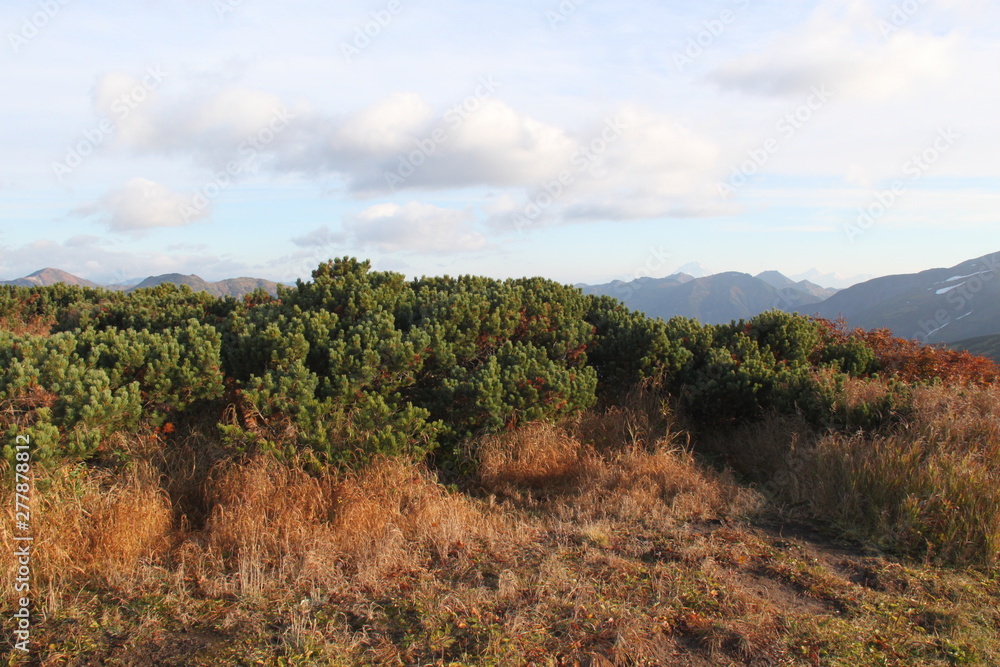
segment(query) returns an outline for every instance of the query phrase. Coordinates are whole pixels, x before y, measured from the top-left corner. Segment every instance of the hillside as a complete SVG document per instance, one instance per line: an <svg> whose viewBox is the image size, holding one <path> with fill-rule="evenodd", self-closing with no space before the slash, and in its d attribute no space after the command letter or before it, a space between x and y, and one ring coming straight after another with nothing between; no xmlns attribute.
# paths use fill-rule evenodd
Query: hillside
<svg viewBox="0 0 1000 667"><path fill-rule="evenodd" d="M279 298L219 299L204 291L161 289L112 292L73 286L0 288L0 429L8 435L0 456L0 504L29 503L29 518L0 522L0 542L31 536L31 600L0 596L0 616L30 618L31 656L16 651L11 632L4 636L10 664L247 665L744 665L927 666L1000 664L1000 486L996 485L1000 426L1000 368L986 360L773 310L731 325L648 318L612 299L540 278L421 277L374 271L369 262L346 258L323 263ZM26 567L14 549L0 550L0 571ZM774 288L754 277L738 274L722 280ZM711 279L694 279L678 287L713 286Z"/></svg>
<svg viewBox="0 0 1000 667"><path fill-rule="evenodd" d="M277 294L278 283L268 280L245 277L209 282L196 275L186 275L174 273L148 277L144 279L131 281L127 284L101 285L58 269L46 268L21 278L0 283L19 286L48 286L60 283L94 288L101 287L114 291L133 291L137 289L153 287L165 283L172 283L180 285L186 285L196 292L205 292L217 297L229 297L239 298L261 288L273 296Z"/></svg>
<svg viewBox="0 0 1000 667"><path fill-rule="evenodd" d="M3 281L2 284L22 286L49 286L61 283L90 287L98 287L96 284L58 269L50 268L44 268L29 275L15 280L7 281Z"/></svg>
<svg viewBox="0 0 1000 667"><path fill-rule="evenodd" d="M794 291L801 292L819 301L825 300L840 291L833 288L826 288L807 280L794 281L777 271L767 271L759 274L755 277L766 282L780 291Z"/></svg>
<svg viewBox="0 0 1000 667"><path fill-rule="evenodd" d="M659 279L643 278L628 282L618 281L602 285L580 285L585 293L611 296L648 315L668 319L675 316L691 317L707 323L721 323L752 317L771 308L834 319L843 318L851 325L868 329L887 328L898 336L928 343L947 343L1000 333L1000 280L993 280L1000 270L1000 252L963 262L953 267L932 269L913 274L892 275L872 279L841 290L825 288L807 280L795 281L776 271L766 271L755 276L731 271L701 278L678 274Z"/></svg>
<svg viewBox="0 0 1000 667"><path fill-rule="evenodd" d="M211 284L196 275L185 275L174 273L157 276L152 276L145 279L129 289L128 291L155 287L164 283L170 283L180 285L186 285L196 292L207 292L211 293Z"/></svg>
<svg viewBox="0 0 1000 667"><path fill-rule="evenodd" d="M217 297L224 297L228 296L238 298L262 288L274 297L277 293L277 283L267 280L244 277L213 282L208 282L196 275L185 275L173 273L150 277L132 287L128 287L125 291L132 291L156 286L163 283L172 283L180 285L186 285L196 292L205 292Z"/></svg>
<svg viewBox="0 0 1000 667"><path fill-rule="evenodd" d="M840 291L820 286L806 279L795 281L777 271L766 271L754 276L734 271L699 277L682 272L662 278L646 278L595 285L577 284L584 294L610 296L647 315L667 319L676 316L695 318L704 323L717 324L752 317L770 309L816 315L830 319L845 318L850 325L868 329L887 328L898 336L930 343L948 343L1000 333L1000 281L993 280L1000 268L1000 253L994 253L950 267L872 279ZM277 294L277 282L246 277L210 282L197 276L172 273L149 277L136 284L109 286L113 290L131 291L168 282L187 285L196 291L219 297L241 297L261 288L273 296ZM95 287L94 283L50 267L5 284L28 286L47 285L58 283Z"/></svg>
<svg viewBox="0 0 1000 667"><path fill-rule="evenodd" d="M633 295L645 293L646 297L651 303L655 303L655 299L659 296L675 287L682 285L695 279L692 275L684 273L678 273L662 278L656 279L649 277L639 278L628 282L616 280L609 283L594 285L580 284L576 285L586 294L593 295L607 295L624 300Z"/></svg>
<svg viewBox="0 0 1000 667"><path fill-rule="evenodd" d="M874 279L843 290L816 307L816 313L827 318L845 317L851 325L866 328L887 327L896 335L931 343L948 343L965 339L1000 333L1000 280L995 279L1000 269L1000 252L963 262L950 268L933 269L914 274L895 275Z"/></svg>
<svg viewBox="0 0 1000 667"><path fill-rule="evenodd" d="M948 344L950 348L958 350L966 350L973 354L990 358L999 363L1000 363L1000 334L995 334L956 341Z"/></svg>

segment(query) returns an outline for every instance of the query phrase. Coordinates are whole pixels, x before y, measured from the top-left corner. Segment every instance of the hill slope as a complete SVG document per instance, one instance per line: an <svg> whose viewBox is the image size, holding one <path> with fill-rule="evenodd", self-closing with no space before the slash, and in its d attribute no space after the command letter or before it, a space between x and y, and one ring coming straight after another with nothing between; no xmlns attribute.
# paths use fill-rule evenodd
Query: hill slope
<svg viewBox="0 0 1000 667"><path fill-rule="evenodd" d="M97 288L101 287L115 291L132 291L137 289L154 287L163 283L170 283L186 285L196 292L201 291L207 292L217 297L229 296L239 298L256 290L262 288L272 295L276 295L278 283L262 279L243 277L211 282L205 280L196 275L186 275L175 273L152 276L132 284L101 285L79 277L62 270L51 268L45 268L24 277L8 281L0 281L1 284L30 287L37 286L49 286L61 283L86 287Z"/></svg>
<svg viewBox="0 0 1000 667"><path fill-rule="evenodd" d="M218 297L230 296L235 298L239 298L256 290L262 288L272 295L277 295L277 283L267 280L244 277L214 282L208 282L196 275L185 275L173 273L149 277L133 287L129 287L126 291L153 287L165 283L172 283L180 285L186 285L196 292L206 292Z"/></svg>
<svg viewBox="0 0 1000 667"><path fill-rule="evenodd" d="M762 280L779 290L791 290L805 293L813 297L818 301L825 300L840 291L833 288L826 288L807 280L794 281L777 271L772 270L761 273L755 276L757 279Z"/></svg>
<svg viewBox="0 0 1000 667"><path fill-rule="evenodd" d="M1000 280L995 279L1000 269L1000 252L963 262L951 268L932 269L914 274L896 275L873 279L841 291L818 306L816 312L821 316L833 319L842 316L852 325L870 329L884 327L891 329L894 335L930 343L957 341L1000 332Z"/></svg>
<svg viewBox="0 0 1000 667"><path fill-rule="evenodd" d="M995 334L966 339L950 343L949 347L959 350L965 350L977 355L990 358L1000 363L1000 334Z"/></svg>
<svg viewBox="0 0 1000 667"><path fill-rule="evenodd" d="M32 287L33 286L49 286L62 283L87 287L99 287L94 283L64 271L53 268L45 268L21 278L9 281L3 281L3 284Z"/></svg>

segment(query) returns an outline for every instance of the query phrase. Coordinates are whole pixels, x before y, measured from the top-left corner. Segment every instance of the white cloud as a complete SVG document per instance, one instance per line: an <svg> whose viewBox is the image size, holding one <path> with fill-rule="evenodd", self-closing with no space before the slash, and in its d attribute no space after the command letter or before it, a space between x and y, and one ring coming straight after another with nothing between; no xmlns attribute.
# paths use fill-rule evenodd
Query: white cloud
<svg viewBox="0 0 1000 667"><path fill-rule="evenodd" d="M347 118L336 130L331 138L330 148L335 151L362 155L387 156L412 149L412 141L425 133L433 118L433 111L419 95L412 93L397 93Z"/></svg>
<svg viewBox="0 0 1000 667"><path fill-rule="evenodd" d="M302 236L296 237L291 239L292 243L298 246L306 248L323 248L335 246L343 243L346 236L342 233L333 231L325 225L312 230Z"/></svg>
<svg viewBox="0 0 1000 667"><path fill-rule="evenodd" d="M411 94L397 94L339 120L313 113L295 123L288 140L276 147L275 168L282 171L333 174L342 178L348 189L359 195L367 196L405 189L440 189L474 186L527 186L553 173L569 159L577 142L563 129L542 123L518 112L496 98L478 100L471 111L447 109L435 114L421 97Z"/></svg>
<svg viewBox="0 0 1000 667"><path fill-rule="evenodd" d="M128 146L145 146L156 140L157 125L150 112L158 107L159 97L157 89L166 77L166 73L160 68L150 67L141 78L122 71L112 71L100 76L91 91L91 100L94 110L98 115L112 120L116 129L115 141Z"/></svg>
<svg viewBox="0 0 1000 667"><path fill-rule="evenodd" d="M955 34L929 34L916 32L904 23L899 28L890 23L866 2L827 3L819 5L805 25L793 35L783 35L768 48L756 53L744 53L717 68L707 78L723 87L748 93L773 96L802 95L815 86L829 86L837 96L881 100L908 94L923 85L945 80L957 66L956 48L960 42Z"/></svg>
<svg viewBox="0 0 1000 667"><path fill-rule="evenodd" d="M218 170L234 160L245 160L251 150L257 157L266 152L273 152L290 117L294 116L278 96L261 90L231 85L209 93L201 91L169 96L159 92L156 77L167 78L164 72L150 68L154 75L147 74L140 78L119 72L106 73L98 80L91 94L94 111L100 116L109 117L117 127L115 142L120 146L140 154L190 156L204 166Z"/></svg>
<svg viewBox="0 0 1000 667"><path fill-rule="evenodd" d="M113 232L135 232L161 227L172 227L183 226L210 214L210 206L198 211L192 208L190 197L186 198L163 185L141 177L137 177L130 180L121 187L112 191L93 204L76 209L73 214L84 216L95 216Z"/></svg>
<svg viewBox="0 0 1000 667"><path fill-rule="evenodd" d="M441 181L452 180L457 185L477 184L496 185L528 185L555 174L566 165L578 143L563 129L543 123L519 113L500 100L486 100L479 109L469 115L453 132L454 140L445 147L444 167L436 171ZM456 124L462 117L451 116Z"/></svg>
<svg viewBox="0 0 1000 667"><path fill-rule="evenodd" d="M354 242L360 246L387 252L407 251L440 254L481 250L487 246L486 238L475 229L473 215L468 211L442 208L428 204L411 202L401 206L391 203L374 205L345 221L345 227Z"/></svg>
<svg viewBox="0 0 1000 667"><path fill-rule="evenodd" d="M574 131L537 120L488 95L470 100L464 108L455 107L436 114L418 94L403 93L389 96L357 112L338 118L313 111L302 111L276 139L260 149L272 158L266 167L276 174L332 175L357 196L383 195L394 190L436 190L481 186L523 190L528 199L567 170L573 176L557 206L548 212L549 217L584 219L601 217L617 219L644 218L696 210L705 203L692 200L695 194L709 195L703 184L719 157L718 147L671 118L640 107L629 107ZM151 106L137 110L160 125L133 148L151 152L182 150L201 156L202 163L223 164L240 138L267 124L270 113L285 106L279 98L258 91L230 88L192 104L186 112L172 115ZM112 226L120 230L133 223L128 217ZM177 107L173 101L163 108Z"/></svg>
<svg viewBox="0 0 1000 667"><path fill-rule="evenodd" d="M717 205L711 177L718 168L720 151L716 144L666 115L633 105L621 109L601 125L596 125L583 132L559 165L529 185L522 200L517 200L508 193L497 195L487 208L491 226L500 228L523 227L526 218L534 226L576 221L645 219L658 217L702 215Z"/></svg>

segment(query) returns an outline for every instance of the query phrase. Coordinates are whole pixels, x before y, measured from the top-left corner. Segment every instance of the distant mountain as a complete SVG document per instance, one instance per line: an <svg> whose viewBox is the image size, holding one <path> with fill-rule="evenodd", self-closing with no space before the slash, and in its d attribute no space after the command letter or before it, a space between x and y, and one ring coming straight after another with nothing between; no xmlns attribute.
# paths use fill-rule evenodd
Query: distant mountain
<svg viewBox="0 0 1000 667"><path fill-rule="evenodd" d="M140 289L156 287L164 283L171 283L179 285L186 285L196 292L201 291L211 292L210 283L195 275L184 275L176 273L170 273L157 276L152 276L145 279L133 287L128 288L128 292Z"/></svg>
<svg viewBox="0 0 1000 667"><path fill-rule="evenodd" d="M235 278L219 281L211 284L215 286L217 296L231 296L235 298L239 298L256 290L262 288L267 292L273 296L277 296L277 290L279 283L267 280L248 277Z"/></svg>
<svg viewBox="0 0 1000 667"><path fill-rule="evenodd" d="M230 296L238 298L250 293L259 288L263 288L272 295L276 295L278 283L261 279L243 277L215 282L209 282L195 275L167 274L139 280L130 280L123 284L103 286L57 269L46 268L19 279L0 282L0 284L23 286L45 286L63 283L95 288L100 287L117 291L133 291L140 288L153 287L163 283L187 284L193 291L204 291L218 297Z"/></svg>
<svg viewBox="0 0 1000 667"><path fill-rule="evenodd" d="M691 262L676 269L675 274L686 274L696 278L707 277L716 273L700 262Z"/></svg>
<svg viewBox="0 0 1000 667"><path fill-rule="evenodd" d="M25 277L10 281L3 281L3 284L7 284L19 286L47 286L59 283L63 283L88 287L99 287L96 284L61 270L52 268L44 268Z"/></svg>
<svg viewBox="0 0 1000 667"><path fill-rule="evenodd" d="M872 279L839 292L815 308L818 314L831 319L842 315L852 326L868 328L887 327L897 336L932 343L947 343L1000 333L1000 252L967 261L950 268L933 269L913 274L895 275Z"/></svg>
<svg viewBox="0 0 1000 667"><path fill-rule="evenodd" d="M582 284L578 285L585 294L606 295L618 298L645 291L652 299L657 294L695 279L693 276L683 273L677 273L663 278L654 278L646 277L627 282L616 280L609 283L597 285L590 285Z"/></svg>
<svg viewBox="0 0 1000 667"><path fill-rule="evenodd" d="M800 291L815 297L817 301L825 300L840 290L833 288L826 288L807 280L800 280L796 282L777 271L767 271L755 276L779 290L793 290Z"/></svg>
<svg viewBox="0 0 1000 667"><path fill-rule="evenodd" d="M1000 334L994 334L953 342L947 346L953 349L970 351L973 354L990 358L1000 364Z"/></svg>
<svg viewBox="0 0 1000 667"><path fill-rule="evenodd" d="M694 279L688 274L677 274L660 279L644 278L628 282L617 281L603 285L583 286L584 293L606 295L618 298L631 308L642 311L651 316L667 319L676 316L692 317L706 323L721 323L748 318L773 308L789 311L807 312L807 308L829 296L829 291L809 283L804 285L791 280L777 272L768 272L767 280L744 273L728 272Z"/></svg>
<svg viewBox="0 0 1000 667"><path fill-rule="evenodd" d="M805 272L791 276L792 279L797 281L806 280L818 285L830 288L843 289L862 282L872 279L871 274L863 274L851 277L845 277L838 273L825 273L814 268Z"/></svg>
<svg viewBox="0 0 1000 667"><path fill-rule="evenodd" d="M208 282L196 275L185 275L172 273L147 278L138 284L125 290L130 292L139 289L154 287L164 283L171 283L188 286L194 291L199 292L203 291L218 297L230 296L235 298L239 298L256 290L262 288L272 295L277 295L277 283L267 280L244 277L214 282Z"/></svg>
<svg viewBox="0 0 1000 667"><path fill-rule="evenodd" d="M144 281L147 278L132 278L130 279L122 281L116 285L123 287L124 288L132 287Z"/></svg>

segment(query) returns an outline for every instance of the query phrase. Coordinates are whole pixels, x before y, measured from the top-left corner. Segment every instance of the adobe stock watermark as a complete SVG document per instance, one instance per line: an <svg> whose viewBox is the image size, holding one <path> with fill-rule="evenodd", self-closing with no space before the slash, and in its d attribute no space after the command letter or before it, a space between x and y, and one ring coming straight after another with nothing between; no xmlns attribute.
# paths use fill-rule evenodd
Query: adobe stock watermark
<svg viewBox="0 0 1000 667"><path fill-rule="evenodd" d="M1000 252L982 258L982 265L973 274L954 277L942 283L936 291L937 295L943 297L951 309L941 308L936 311L932 319L918 321L919 330L913 334L912 338L926 344L931 336L948 325L970 315L973 311L968 309L976 297L1000 272Z"/></svg>
<svg viewBox="0 0 1000 667"><path fill-rule="evenodd" d="M12 546L15 559L14 581L12 587L19 596L16 600L15 611L12 616L15 625L14 634L16 640L13 644L15 649L25 653L29 652L29 646L31 631L31 598L32 550L33 538L31 528L31 495L33 486L31 472L31 435L18 435L15 439L14 515L16 532L13 538L14 542Z"/></svg>
<svg viewBox="0 0 1000 667"><path fill-rule="evenodd" d="M75 144L65 146L65 153L62 161L54 161L51 166L54 175L61 181L83 164L85 159L96 152L115 132L119 124L128 118L130 114L145 102L153 91L162 83L168 74L158 65L147 67L144 77L132 89L115 99L110 106L112 117L102 118L95 127L83 131Z"/></svg>
<svg viewBox="0 0 1000 667"><path fill-rule="evenodd" d="M448 128L443 127L440 123L424 138L414 140L415 147L411 152L398 155L398 164L395 171L384 171L383 177L388 187L393 190L401 185L426 163L429 158L438 152L439 148L449 140L449 131L457 130L469 117L480 109L484 101L494 96L500 85L492 76L480 77L474 92L444 113L441 120Z"/></svg>
<svg viewBox="0 0 1000 667"><path fill-rule="evenodd" d="M909 182L902 179L894 179L888 188L877 193L869 205L857 209L858 214L854 224L845 224L843 228L850 242L854 243L870 229L874 226L877 221L888 212L907 191ZM946 153L951 149L960 136L951 126L937 130L937 135L931 144L921 152L910 157L902 166L902 174L909 177L910 183L917 181Z"/></svg>
<svg viewBox="0 0 1000 667"><path fill-rule="evenodd" d="M929 0L906 0L893 6L888 20L882 19L878 21L877 26L883 38L887 38L904 27L919 11Z"/></svg>
<svg viewBox="0 0 1000 667"><path fill-rule="evenodd" d="M770 496L778 498L798 495L803 480L811 468L810 461L812 456L810 451L793 441L791 445L782 458L782 464L777 466L777 470L771 478L758 487Z"/></svg>
<svg viewBox="0 0 1000 667"><path fill-rule="evenodd" d="M772 303L772 308L787 312L796 312L796 310L804 307L802 302L804 293L792 287L788 287L776 288L776 297Z"/></svg>
<svg viewBox="0 0 1000 667"><path fill-rule="evenodd" d="M540 192L531 197L521 212L511 214L511 221L518 232L523 232L524 228L534 225L546 210L550 208L578 178L599 162L610 146L619 140L628 126L617 117L606 121L600 134L575 151L569 162L576 169L565 169L559 172L553 180L543 183Z"/></svg>
<svg viewBox="0 0 1000 667"><path fill-rule="evenodd" d="M717 187L722 201L726 200L749 182L750 178L759 172L769 161L772 156L780 151L784 144L795 136L831 98L831 93L825 85L814 86L804 102L790 112L781 117L775 124L775 129L779 134L778 139L772 136L765 139L759 147L748 149L747 154L748 158L734 168L727 181L719 183Z"/></svg>
<svg viewBox="0 0 1000 667"><path fill-rule="evenodd" d="M621 300L629 298L642 288L642 283L637 283L641 278L654 276L663 272L668 265L667 262L672 258L672 254L666 251L663 246L650 247L645 261L632 271L629 282L620 281L614 288L615 296Z"/></svg>
<svg viewBox="0 0 1000 667"><path fill-rule="evenodd" d="M550 29L554 30L567 21L576 13L580 6L584 4L587 0L562 0L554 10L546 10L545 17Z"/></svg>
<svg viewBox="0 0 1000 667"><path fill-rule="evenodd" d="M738 11L745 9L750 5L750 0L732 0L737 10L723 9L716 18L702 21L702 29L695 34L689 37L683 51L675 51L673 60L678 72L683 72L685 67L691 64L713 46L716 42L726 31L729 26L735 22L738 17Z"/></svg>
<svg viewBox="0 0 1000 667"><path fill-rule="evenodd" d="M181 205L181 214L187 222L204 215L214 199L231 186L239 176L245 173L256 173L258 169L258 162L261 152L274 141L280 133L287 129L289 121L296 116L283 107L274 113L266 126L240 143L237 149L237 159L230 160L223 170L218 171L195 192L190 202Z"/></svg>
<svg viewBox="0 0 1000 667"><path fill-rule="evenodd" d="M24 17L18 30L8 32L8 40L15 54L41 33L58 14L64 6L70 4L72 0L38 0L36 4L37 10L30 15Z"/></svg>
<svg viewBox="0 0 1000 667"><path fill-rule="evenodd" d="M340 44L340 51L349 63L372 44L403 10L402 0L389 0L385 8L372 12L368 21L361 25L355 27L353 39L349 42L343 40Z"/></svg>
<svg viewBox="0 0 1000 667"><path fill-rule="evenodd" d="M220 22L225 20L228 15L232 13L243 4L245 0L214 0L213 5L217 17Z"/></svg>

